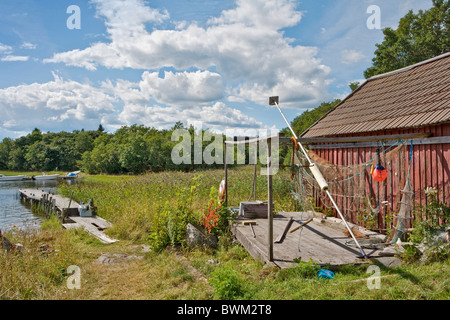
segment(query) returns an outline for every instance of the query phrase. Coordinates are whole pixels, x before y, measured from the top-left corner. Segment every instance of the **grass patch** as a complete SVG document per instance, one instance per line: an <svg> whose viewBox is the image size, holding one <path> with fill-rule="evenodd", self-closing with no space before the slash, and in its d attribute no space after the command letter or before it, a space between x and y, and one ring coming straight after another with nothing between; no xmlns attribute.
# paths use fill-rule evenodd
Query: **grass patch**
<svg viewBox="0 0 450 320"><path fill-rule="evenodd" d="M174 172L153 173L140 176L86 176L81 184L61 184L59 192L69 197L74 191L74 200L85 202L93 198L98 209L98 214L113 223L114 227L107 232L121 240L113 244L104 245L83 230L63 230L55 218L51 218L42 224L41 230L31 231L12 230L7 235L12 241L24 244L24 252L9 254L0 249L0 299L120 299L124 300L143 299L159 300L165 299L201 300L224 299L270 300L363 299L378 300L423 299L450 300L450 260L424 264L410 264L394 269L381 269L382 280L380 289L370 290L367 285L367 266L345 266L334 269L335 278L330 280L317 278L318 268L312 263L301 262L294 268L283 270L268 266L254 260L243 247L235 243L229 233L220 234L218 249L187 248L177 245L177 249L143 252L144 245L149 245L150 236L158 224L167 226L180 216L176 210L182 208L194 216L201 213L200 208L208 205L211 195L211 188L218 187L223 175L222 169L190 173ZM250 197L253 175L253 167L243 167L229 171L229 198L231 207ZM286 190L289 173L281 171L275 178L275 205L286 210L292 210L295 206ZM68 290L66 283L68 278L67 269L71 264L81 268L81 290ZM98 258L105 254L114 255L136 256L141 258L123 258L109 264L99 263ZM265 177L258 177L257 199L267 198L267 188ZM172 247L181 229L169 236L168 244ZM168 210L164 219L158 217L162 209Z"/></svg>

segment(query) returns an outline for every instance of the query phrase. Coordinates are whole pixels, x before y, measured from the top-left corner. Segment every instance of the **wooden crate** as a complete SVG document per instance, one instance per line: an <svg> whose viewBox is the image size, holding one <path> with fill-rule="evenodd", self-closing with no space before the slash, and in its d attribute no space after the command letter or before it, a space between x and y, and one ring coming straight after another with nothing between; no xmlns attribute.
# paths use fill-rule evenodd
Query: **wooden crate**
<svg viewBox="0 0 450 320"><path fill-rule="evenodd" d="M266 201L255 201L251 202L241 202L240 204L239 215L241 217L254 219L252 218L267 218L268 212L268 202Z"/></svg>

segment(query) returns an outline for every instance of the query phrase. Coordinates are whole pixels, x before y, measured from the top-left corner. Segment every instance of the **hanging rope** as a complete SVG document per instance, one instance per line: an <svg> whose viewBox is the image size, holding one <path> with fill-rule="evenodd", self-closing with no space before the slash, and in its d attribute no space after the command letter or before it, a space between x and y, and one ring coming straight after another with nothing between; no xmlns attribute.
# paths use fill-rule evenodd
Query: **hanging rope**
<svg viewBox="0 0 450 320"><path fill-rule="evenodd" d="M371 206L370 192L371 181L367 185L366 178L368 173L367 169L377 163L381 163L381 157L384 164L400 155L405 144L402 140L398 140L387 148L381 143L379 152L372 155L370 159L364 162L346 165L336 165L322 158L309 149L308 154L310 161L319 167L329 186L331 195L341 199L344 206L342 210L345 216L360 217L361 221L365 222L371 219L376 219L380 208L381 200L380 195L377 196L375 209ZM303 211L309 210L315 211L310 199L316 199L326 210L333 209L333 205L328 203L328 199L320 192L313 190L320 190L320 187L307 167L308 162L304 155L296 149L293 149L293 156L291 164L291 177L292 181L291 192L293 197L299 204ZM400 158L398 174L404 173L405 177L406 170L402 156Z"/></svg>

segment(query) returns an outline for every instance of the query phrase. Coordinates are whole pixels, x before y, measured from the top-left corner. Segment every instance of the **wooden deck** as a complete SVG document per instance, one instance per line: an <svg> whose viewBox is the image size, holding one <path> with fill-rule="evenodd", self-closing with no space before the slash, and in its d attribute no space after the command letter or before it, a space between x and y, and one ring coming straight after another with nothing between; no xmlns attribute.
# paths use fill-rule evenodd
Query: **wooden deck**
<svg viewBox="0 0 450 320"><path fill-rule="evenodd" d="M79 215L79 203L59 195L51 194L42 190L36 189L21 189L19 191L22 199L36 203L37 203L43 212L57 215L60 219L62 226L67 229L76 228L84 228L89 233L104 243L112 243L118 241L118 240L109 237L104 232L107 228L111 227L111 223L102 218L95 215L90 217L84 216L83 217Z"/></svg>
<svg viewBox="0 0 450 320"><path fill-rule="evenodd" d="M63 209L67 210L67 215L74 215L78 214L78 208L79 204L74 201L70 203L70 199L57 195L51 194L43 190L37 189L21 189L19 191L22 198L28 200L43 204L47 202L57 209L62 210Z"/></svg>
<svg viewBox="0 0 450 320"><path fill-rule="evenodd" d="M103 231L112 226L109 222L102 218L97 216L93 217L87 217L71 216L66 219L65 223L62 224L64 228L68 229L75 228L79 228L81 227L98 239L104 243L113 243L117 241L116 239L113 239L107 236Z"/></svg>
<svg viewBox="0 0 450 320"><path fill-rule="evenodd" d="M370 260L360 258L361 253L350 236L345 235L346 229L342 221L336 218L329 218L323 219L313 213L281 212L273 217L273 238L274 242L285 229L291 217L294 219L290 231L312 218L314 219L305 226L292 233L288 232L282 243L273 243L273 261L268 261L268 219L249 219L239 218L233 226L232 231L236 238L254 258L267 263L272 263L281 268L288 268L296 265L299 259L304 262L313 261L318 264L336 266L340 265L368 263ZM383 243L383 236L365 229L359 229L367 237L359 242L371 240L371 243ZM364 248L365 253L370 257L377 256L379 249L370 249ZM256 225L253 225L254 235L250 226L241 224L247 220L256 221Z"/></svg>

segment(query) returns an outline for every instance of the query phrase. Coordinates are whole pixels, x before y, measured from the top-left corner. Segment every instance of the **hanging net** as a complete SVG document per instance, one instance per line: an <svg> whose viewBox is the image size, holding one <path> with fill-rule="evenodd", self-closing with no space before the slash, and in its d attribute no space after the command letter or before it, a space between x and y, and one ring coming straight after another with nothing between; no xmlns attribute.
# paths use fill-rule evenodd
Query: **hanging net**
<svg viewBox="0 0 450 320"><path fill-rule="evenodd" d="M364 162L346 165L336 165L321 157L312 150L307 151L308 155L313 163L318 167L328 184L330 193L336 200L345 219L354 223L359 223L364 226L374 229L378 228L379 213L381 206L387 206L391 209L398 208L402 193L408 197L404 202L408 203L412 202L410 185L408 171L405 166L406 155L401 151L406 150L404 142L400 140L387 148L381 145L378 154L372 152L369 160ZM294 147L291 162L291 177L292 183L291 190L293 198L297 201L302 211L321 211L329 215L333 215L333 207L326 195L320 189L309 168L309 164L304 154ZM383 182L379 183L372 178L371 173L381 158L383 164L391 163L391 169L394 162L396 170L395 175L390 172L389 182L392 186L388 188L383 187ZM391 193L394 182L398 192L394 198L386 193L389 189ZM401 219L409 219L409 215L403 210ZM400 220L400 215L392 217ZM402 227L406 226L407 222L403 221ZM397 221L389 221L394 224Z"/></svg>

